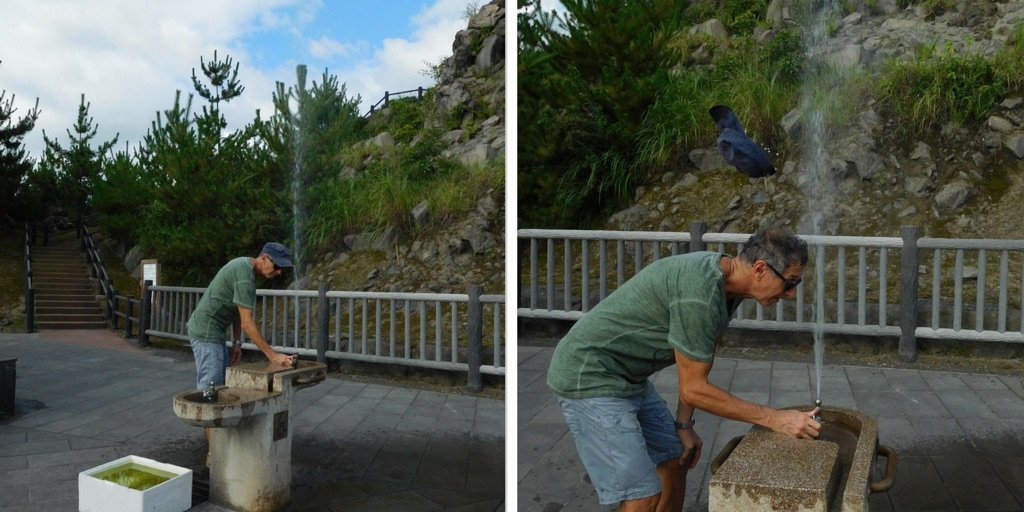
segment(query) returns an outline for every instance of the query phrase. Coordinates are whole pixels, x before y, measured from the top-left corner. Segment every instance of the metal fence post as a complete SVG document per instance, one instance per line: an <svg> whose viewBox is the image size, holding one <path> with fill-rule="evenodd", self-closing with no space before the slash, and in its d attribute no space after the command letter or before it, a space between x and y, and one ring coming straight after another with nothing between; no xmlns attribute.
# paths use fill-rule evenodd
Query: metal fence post
<svg viewBox="0 0 1024 512"><path fill-rule="evenodd" d="M111 288L108 294L108 299L107 303L108 309L108 320L112 329L117 331L118 325L118 315L116 314L119 310L118 297Z"/></svg>
<svg viewBox="0 0 1024 512"><path fill-rule="evenodd" d="M329 334L329 304L327 296L328 287L327 283L320 283L318 290L319 307L318 310L318 325L317 362L322 363L326 363L326 352Z"/></svg>
<svg viewBox="0 0 1024 512"><path fill-rule="evenodd" d="M707 231L707 224L704 222L693 222L690 226L690 239L689 252L697 252L706 250L707 246L703 241L703 236Z"/></svg>
<svg viewBox="0 0 1024 512"><path fill-rule="evenodd" d="M916 226L902 226L901 231L902 244L901 255L900 302L900 326L901 334L899 346L899 356L903 361L912 362L916 360L917 354L917 346L915 334L917 322L918 276L919 257L917 243L920 236L920 228Z"/></svg>
<svg viewBox="0 0 1024 512"><path fill-rule="evenodd" d="M480 369L481 365L483 348L482 341L482 305L480 298L483 289L477 285L469 286L468 295L468 334L469 344L467 357L468 369L468 389L474 393L482 391L483 387Z"/></svg>
<svg viewBox="0 0 1024 512"><path fill-rule="evenodd" d="M34 289L28 288L26 291L26 332L30 333L34 332Z"/></svg>
<svg viewBox="0 0 1024 512"><path fill-rule="evenodd" d="M131 338L132 334L132 316L134 308L133 307L134 301L130 297L126 297L127 307L125 325L125 338L127 339Z"/></svg>
<svg viewBox="0 0 1024 512"><path fill-rule="evenodd" d="M148 345L148 336L147 332L149 325L150 310L152 302L152 291L150 288L153 284L153 280L145 280L143 284L142 295L142 304L140 309L139 326L139 345L144 347Z"/></svg>

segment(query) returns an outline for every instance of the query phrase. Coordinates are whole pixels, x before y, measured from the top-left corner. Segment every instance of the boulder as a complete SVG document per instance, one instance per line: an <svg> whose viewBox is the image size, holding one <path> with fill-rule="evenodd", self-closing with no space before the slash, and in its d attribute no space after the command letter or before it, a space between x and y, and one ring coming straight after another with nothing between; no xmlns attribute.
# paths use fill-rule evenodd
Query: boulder
<svg viewBox="0 0 1024 512"><path fill-rule="evenodd" d="M143 257L143 252L141 247L136 245L131 248L125 256L124 261L124 266L127 271L132 272L138 268Z"/></svg>
<svg viewBox="0 0 1024 512"><path fill-rule="evenodd" d="M428 201L422 201L413 208L411 212L415 225L420 226L426 225L429 219L428 210Z"/></svg>
<svg viewBox="0 0 1024 512"><path fill-rule="evenodd" d="M381 132L372 138L367 140L367 145L372 146L383 148L389 148L395 146L395 140L393 136L388 132Z"/></svg>
<svg viewBox="0 0 1024 512"><path fill-rule="evenodd" d="M791 140L796 141L800 137L801 127L801 115L798 109L794 109L784 115L780 123L783 130L789 138Z"/></svg>
<svg viewBox="0 0 1024 512"><path fill-rule="evenodd" d="M1008 149L1019 159L1024 159L1024 133L1016 133L1007 137L1004 142L1004 146Z"/></svg>
<svg viewBox="0 0 1024 512"><path fill-rule="evenodd" d="M923 198L931 194L934 190L934 185L930 179L923 177L913 176L915 177L909 177L904 180L904 188L906 192L916 197Z"/></svg>
<svg viewBox="0 0 1024 512"><path fill-rule="evenodd" d="M729 37L728 31L722 21L718 19L712 18L698 25L691 27L689 31L690 34L701 34L710 36L714 40L721 42L727 41Z"/></svg>
<svg viewBox="0 0 1024 512"><path fill-rule="evenodd" d="M484 43L476 57L475 64L478 69L486 71L496 66L504 60L504 37L497 34L492 34L485 39Z"/></svg>
<svg viewBox="0 0 1024 512"><path fill-rule="evenodd" d="M977 190L965 181L957 180L943 187L935 196L935 209L941 215L947 215L953 213L968 202L977 194Z"/></svg>
<svg viewBox="0 0 1024 512"><path fill-rule="evenodd" d="M725 167L728 165L722 156L717 147L707 149L694 149L689 152L689 158L691 162L700 172L704 172Z"/></svg>
<svg viewBox="0 0 1024 512"><path fill-rule="evenodd" d="M1013 129L1013 124L1008 120L1002 117L996 116L990 116L985 124L990 128L1001 133L1010 133Z"/></svg>

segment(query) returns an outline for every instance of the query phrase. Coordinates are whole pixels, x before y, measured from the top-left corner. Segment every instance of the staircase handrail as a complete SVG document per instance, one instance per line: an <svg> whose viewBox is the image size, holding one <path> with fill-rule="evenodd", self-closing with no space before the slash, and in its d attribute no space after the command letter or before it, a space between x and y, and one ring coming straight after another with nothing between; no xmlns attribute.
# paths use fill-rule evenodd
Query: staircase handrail
<svg viewBox="0 0 1024 512"><path fill-rule="evenodd" d="M97 293L102 295L107 307L106 311L108 321L111 321L117 308L115 302L116 290L111 279L110 279L90 233L85 223L80 223L78 226L78 233L81 240L81 248L85 253L87 266L89 267L90 275L97 279Z"/></svg>
<svg viewBox="0 0 1024 512"><path fill-rule="evenodd" d="M24 262L25 296L26 326L26 332L30 333L34 332L34 289L31 250L31 239L29 222L27 220L24 225Z"/></svg>
<svg viewBox="0 0 1024 512"><path fill-rule="evenodd" d="M369 111L362 117L367 118L371 116L381 104L386 108L390 102L392 100L399 96L405 95L411 93L417 93L416 99L417 101L422 100L424 92L429 90L430 88L425 88L421 86L414 89L403 91L393 92L385 91L384 96L377 102L373 105L371 105Z"/></svg>

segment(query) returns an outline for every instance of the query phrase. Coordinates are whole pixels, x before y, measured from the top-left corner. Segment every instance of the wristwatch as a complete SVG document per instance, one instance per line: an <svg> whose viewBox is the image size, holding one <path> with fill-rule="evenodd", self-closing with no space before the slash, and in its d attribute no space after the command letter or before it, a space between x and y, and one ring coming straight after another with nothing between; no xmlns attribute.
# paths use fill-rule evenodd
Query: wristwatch
<svg viewBox="0 0 1024 512"><path fill-rule="evenodd" d="M685 430L692 429L695 424L695 418L691 416L691 419L684 423L674 420L675 430Z"/></svg>

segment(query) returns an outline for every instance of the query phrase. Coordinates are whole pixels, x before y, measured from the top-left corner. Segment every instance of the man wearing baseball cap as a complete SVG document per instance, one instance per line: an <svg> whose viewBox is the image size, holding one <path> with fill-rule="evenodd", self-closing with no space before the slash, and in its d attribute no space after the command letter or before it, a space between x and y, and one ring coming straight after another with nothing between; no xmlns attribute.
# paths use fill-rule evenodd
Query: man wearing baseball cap
<svg viewBox="0 0 1024 512"><path fill-rule="evenodd" d="M204 389L210 385L224 385L226 369L231 364L237 364L241 357L241 331L245 332L246 336L255 344L271 363L282 365L291 365L295 356L276 353L261 334L253 316L255 301L257 277L269 280L281 276L286 270L293 267L290 251L281 243L271 242L264 245L259 255L255 258L241 257L231 260L220 269L207 288L187 323L187 330L197 367L197 389ZM230 324L233 331L233 349L229 357L226 343L226 329Z"/></svg>
<svg viewBox="0 0 1024 512"><path fill-rule="evenodd" d="M273 365L290 366L296 357L275 352L261 334L253 316L256 293L256 277L268 280L281 276L286 270L293 267L290 251L280 243L270 242L265 244L257 258L239 257L231 260L219 270L202 296L187 324L187 330L196 364L197 374L197 389L204 389L212 385L217 386L225 384L226 368L239 362L241 358L241 331L245 333ZM233 329L233 348L229 357L226 341L226 330L229 324ZM210 429L205 429L208 441Z"/></svg>

